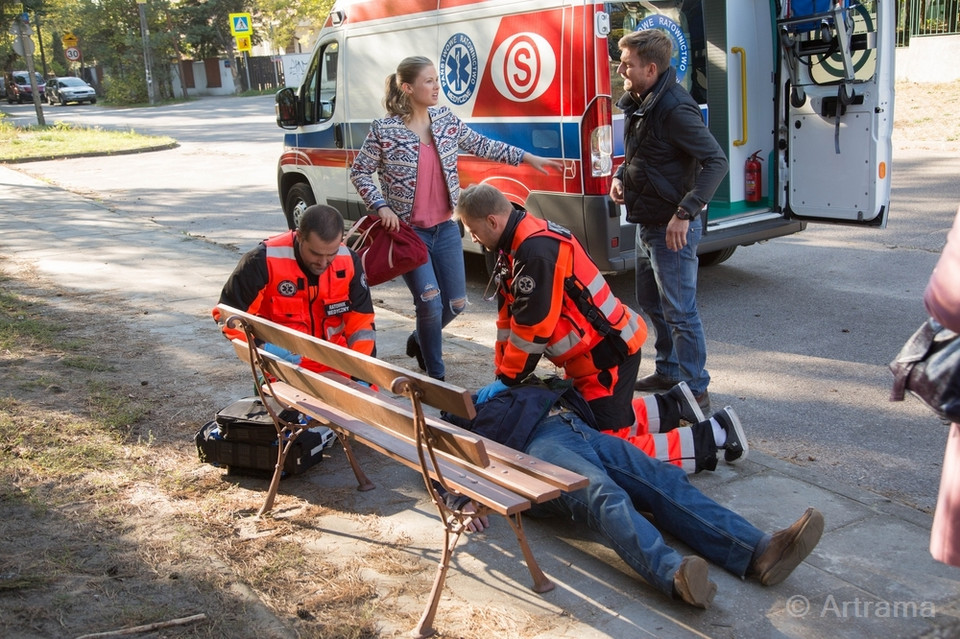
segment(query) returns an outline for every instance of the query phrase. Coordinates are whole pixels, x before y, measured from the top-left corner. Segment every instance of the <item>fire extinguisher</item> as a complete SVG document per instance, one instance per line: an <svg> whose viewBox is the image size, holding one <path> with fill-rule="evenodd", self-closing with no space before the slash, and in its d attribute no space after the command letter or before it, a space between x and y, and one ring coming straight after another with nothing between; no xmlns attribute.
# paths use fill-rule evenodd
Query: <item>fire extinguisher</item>
<svg viewBox="0 0 960 639"><path fill-rule="evenodd" d="M749 157L745 164L745 200L748 202L759 202L762 197L762 185L761 160L758 156L761 150L758 150Z"/></svg>

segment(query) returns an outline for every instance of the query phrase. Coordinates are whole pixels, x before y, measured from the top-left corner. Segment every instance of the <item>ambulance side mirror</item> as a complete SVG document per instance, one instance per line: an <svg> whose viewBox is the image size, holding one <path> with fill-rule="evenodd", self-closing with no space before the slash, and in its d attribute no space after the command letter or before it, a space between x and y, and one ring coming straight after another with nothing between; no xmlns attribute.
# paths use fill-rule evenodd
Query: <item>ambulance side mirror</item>
<svg viewBox="0 0 960 639"><path fill-rule="evenodd" d="M297 96L293 88L287 87L277 92L275 96L275 111L277 124L280 128L289 129L294 129L299 125L297 109Z"/></svg>

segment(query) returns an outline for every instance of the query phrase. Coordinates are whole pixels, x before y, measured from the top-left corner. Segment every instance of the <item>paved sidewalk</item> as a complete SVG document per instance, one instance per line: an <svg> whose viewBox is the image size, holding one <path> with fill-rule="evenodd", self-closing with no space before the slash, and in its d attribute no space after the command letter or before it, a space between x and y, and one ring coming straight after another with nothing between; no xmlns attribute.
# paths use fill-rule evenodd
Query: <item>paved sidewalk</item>
<svg viewBox="0 0 960 639"><path fill-rule="evenodd" d="M486 544L465 547L448 579L447 590L465 599L495 597L500 608L514 605L533 614L555 613L558 627L539 637L608 637L881 637L960 636L960 570L933 562L927 550L931 516L859 488L826 483L814 473L751 450L750 458L736 467L724 466L692 479L705 492L768 531L787 526L810 504L823 511L827 529L817 550L783 584L769 589L711 568L719 589L713 608L705 613L668 600L643 584L585 529L528 521L529 535L542 568L557 583L557 590L539 597L528 590L529 575L517 561L515 543L508 527L495 521L492 535L500 554L485 550ZM94 202L45 184L9 168L0 166L0 253L17 264L31 263L37 275L79 293L112 294L139 331L162 338L174 327L197 327L179 335L179 348L208 357L214 367L237 362L225 341L212 338L209 311L238 256L234 251L166 230L147 219L124 216ZM378 349L383 357L402 353L411 320L378 308ZM422 501L416 509L388 511L399 529L421 529L436 514ZM490 355L488 347L467 336L450 335L448 348L477 356L477 362ZM373 478L397 477L415 492L417 477L390 469L377 469ZM442 601L436 624L442 629L444 614L456 614ZM326 472L310 478L319 485L335 476ZM234 399L232 389L223 389L220 406Z"/></svg>

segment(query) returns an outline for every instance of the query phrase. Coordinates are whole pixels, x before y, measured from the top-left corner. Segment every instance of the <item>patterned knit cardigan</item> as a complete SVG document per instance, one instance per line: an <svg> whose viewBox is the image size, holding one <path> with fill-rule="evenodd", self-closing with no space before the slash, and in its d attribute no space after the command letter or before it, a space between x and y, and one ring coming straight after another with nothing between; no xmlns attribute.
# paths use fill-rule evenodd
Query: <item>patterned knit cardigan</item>
<svg viewBox="0 0 960 639"><path fill-rule="evenodd" d="M351 169L350 178L368 208L373 211L388 204L402 220L409 221L415 197L420 141L416 133L408 129L400 117L391 116L373 121L369 132ZM461 188L457 168L458 151L464 151L482 157L517 166L522 161L524 150L483 136L472 130L446 107L430 107L431 127L449 195L450 211L455 208ZM380 189L375 183L372 176L375 172L379 174Z"/></svg>

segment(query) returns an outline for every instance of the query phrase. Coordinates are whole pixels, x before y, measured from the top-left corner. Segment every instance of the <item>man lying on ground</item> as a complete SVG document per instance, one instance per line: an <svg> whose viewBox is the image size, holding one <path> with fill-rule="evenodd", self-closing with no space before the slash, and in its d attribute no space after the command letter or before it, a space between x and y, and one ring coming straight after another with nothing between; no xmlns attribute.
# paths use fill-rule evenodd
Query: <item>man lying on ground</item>
<svg viewBox="0 0 960 639"><path fill-rule="evenodd" d="M714 597L717 585L708 578L707 559L739 577L754 577L767 587L782 582L818 544L824 525L822 513L811 507L789 527L768 535L739 515L715 502L691 484L681 468L649 456L624 439L598 431L588 405L567 381L553 379L543 382L536 380L508 388L477 405L477 416L471 421L445 416L448 420L479 434L590 478L589 486L533 508L530 515L558 515L580 521L599 532L624 561L654 587L695 607L708 608ZM691 547L698 555L683 556L665 543L660 528ZM481 531L489 522L480 516L467 528ZM450 499L454 506L464 507L468 498ZM649 512L655 525L642 514Z"/></svg>

